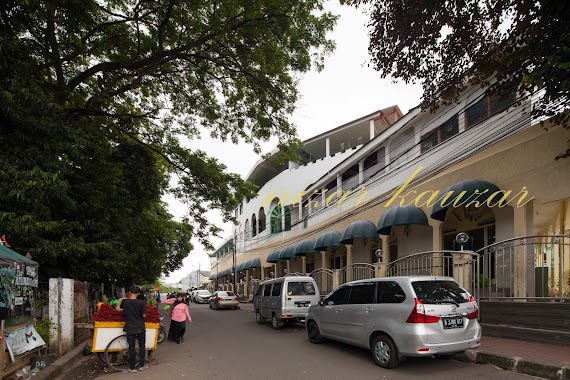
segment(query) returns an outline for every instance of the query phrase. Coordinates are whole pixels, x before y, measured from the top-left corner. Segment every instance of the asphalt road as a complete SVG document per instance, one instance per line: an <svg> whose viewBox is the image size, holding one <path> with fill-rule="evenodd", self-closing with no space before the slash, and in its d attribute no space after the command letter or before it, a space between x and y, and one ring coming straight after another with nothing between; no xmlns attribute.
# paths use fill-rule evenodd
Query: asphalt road
<svg viewBox="0 0 570 380"><path fill-rule="evenodd" d="M131 377L138 379L251 379L282 379L286 380L309 379L313 380L328 379L385 379L398 380L418 378L423 380L468 379L531 379L531 377L501 370L490 365L474 365L451 360L439 360L431 358L406 359L397 369L386 370L376 366L368 350L330 341L319 345L313 345L308 341L303 325L289 326L275 332L269 324L257 325L252 312L241 310L214 310L205 305L190 304L193 323L187 326L185 341L179 344L166 341L158 346L148 370L131 375L119 373L105 374L97 378L107 380Z"/></svg>

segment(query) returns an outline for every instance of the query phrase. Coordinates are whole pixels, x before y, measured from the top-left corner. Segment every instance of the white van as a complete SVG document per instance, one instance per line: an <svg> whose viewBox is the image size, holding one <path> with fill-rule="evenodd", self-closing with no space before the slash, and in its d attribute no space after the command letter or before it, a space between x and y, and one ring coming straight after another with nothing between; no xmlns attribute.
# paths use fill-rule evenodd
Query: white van
<svg viewBox="0 0 570 380"><path fill-rule="evenodd" d="M319 302L320 298L319 290L316 283L312 277L306 276L286 276L279 278L268 280L260 284L258 289L253 298L254 307L257 323L263 324L266 319L271 319L273 329L280 329L287 322L297 322L304 323L310 306L315 305Z"/></svg>

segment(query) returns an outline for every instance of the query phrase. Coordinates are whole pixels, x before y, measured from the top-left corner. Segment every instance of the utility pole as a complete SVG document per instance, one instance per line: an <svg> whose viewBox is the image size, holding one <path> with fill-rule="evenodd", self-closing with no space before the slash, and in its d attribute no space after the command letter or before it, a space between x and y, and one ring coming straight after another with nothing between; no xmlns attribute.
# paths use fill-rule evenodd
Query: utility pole
<svg viewBox="0 0 570 380"><path fill-rule="evenodd" d="M234 238L233 257L233 264L232 268L233 276L233 291L235 294L236 290L236 265L237 245L237 235L235 235Z"/></svg>

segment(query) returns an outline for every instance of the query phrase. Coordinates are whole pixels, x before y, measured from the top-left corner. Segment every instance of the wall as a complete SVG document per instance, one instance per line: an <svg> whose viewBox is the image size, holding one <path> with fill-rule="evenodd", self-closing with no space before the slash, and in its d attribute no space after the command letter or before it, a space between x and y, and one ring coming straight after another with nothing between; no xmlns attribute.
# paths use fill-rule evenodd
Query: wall
<svg viewBox="0 0 570 380"><path fill-rule="evenodd" d="M58 332L52 335L49 343L50 351L55 350L60 357L74 348L74 280L61 278L49 278L49 317L59 328Z"/></svg>

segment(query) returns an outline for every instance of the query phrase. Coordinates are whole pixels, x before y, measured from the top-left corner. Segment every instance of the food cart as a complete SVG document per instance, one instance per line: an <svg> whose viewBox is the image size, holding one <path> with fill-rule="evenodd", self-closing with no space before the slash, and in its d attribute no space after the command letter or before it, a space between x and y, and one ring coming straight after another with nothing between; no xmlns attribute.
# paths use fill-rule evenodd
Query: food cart
<svg viewBox="0 0 570 380"><path fill-rule="evenodd" d="M128 348L128 343L123 328L126 322L118 320L123 318L122 311L117 310L106 303L102 303L99 309L94 315L92 351L98 354L99 358L111 368L118 371L121 371L127 368L129 363ZM146 337L146 347L149 359L152 353L157 347L160 325L160 319L158 307L147 305L147 319L154 321L158 320L158 323L145 321ZM138 358L138 344L137 346L137 360Z"/></svg>
<svg viewBox="0 0 570 380"><path fill-rule="evenodd" d="M45 348L46 344L33 326L35 315L35 299L38 283L38 263L9 249L5 241L0 241L0 341L4 348L0 352L0 380L29 364L31 357L36 356L41 348Z"/></svg>

